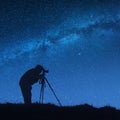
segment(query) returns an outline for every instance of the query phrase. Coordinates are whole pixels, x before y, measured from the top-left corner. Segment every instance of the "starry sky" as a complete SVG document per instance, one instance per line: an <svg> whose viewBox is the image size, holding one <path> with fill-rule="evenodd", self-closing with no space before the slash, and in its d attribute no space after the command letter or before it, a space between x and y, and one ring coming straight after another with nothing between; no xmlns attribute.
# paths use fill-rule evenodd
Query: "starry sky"
<svg viewBox="0 0 120 120"><path fill-rule="evenodd" d="M50 71L46 76L58 97L63 105L77 105L86 103L92 105L96 107L101 107L105 105L109 105L120 109L120 1L118 0L49 0L4 0L0 2L0 74L0 103L23 103L23 98L19 86L19 81L24 72L34 67L38 64L44 65L43 66ZM48 103L50 102L58 105L57 101L49 88L46 84L44 96L44 103ZM37 82L33 87L32 92L32 102L39 102L40 86Z"/></svg>

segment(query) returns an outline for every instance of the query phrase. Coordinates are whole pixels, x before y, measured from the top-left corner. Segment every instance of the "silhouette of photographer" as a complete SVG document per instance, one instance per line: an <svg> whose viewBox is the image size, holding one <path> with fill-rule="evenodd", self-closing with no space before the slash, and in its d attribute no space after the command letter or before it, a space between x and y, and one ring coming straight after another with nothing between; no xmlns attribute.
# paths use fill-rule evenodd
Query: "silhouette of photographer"
<svg viewBox="0 0 120 120"><path fill-rule="evenodd" d="M38 82L40 82L38 83L42 82L43 77L44 79L45 72L49 72L48 71L44 69L41 65L37 65L36 67L29 70L25 72L21 78L19 83L21 90L24 100L25 105L26 104L30 104L31 102L31 98L32 94L31 93L33 83L34 84Z"/></svg>

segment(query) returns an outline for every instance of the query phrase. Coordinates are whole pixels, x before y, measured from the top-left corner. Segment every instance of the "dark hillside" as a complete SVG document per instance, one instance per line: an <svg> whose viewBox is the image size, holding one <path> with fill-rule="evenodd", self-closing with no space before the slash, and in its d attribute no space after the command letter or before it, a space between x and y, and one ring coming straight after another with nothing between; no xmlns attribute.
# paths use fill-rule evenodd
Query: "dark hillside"
<svg viewBox="0 0 120 120"><path fill-rule="evenodd" d="M100 108L95 108L89 105L85 104L86 105L70 106L66 106L60 107L50 104L42 104L44 105L38 104L25 105L23 104L0 104L0 112L1 118L6 119L10 119L10 120L14 119L29 120L65 120L63 119L68 120L70 119L75 120L120 120L120 110L118 110L112 107L107 106Z"/></svg>

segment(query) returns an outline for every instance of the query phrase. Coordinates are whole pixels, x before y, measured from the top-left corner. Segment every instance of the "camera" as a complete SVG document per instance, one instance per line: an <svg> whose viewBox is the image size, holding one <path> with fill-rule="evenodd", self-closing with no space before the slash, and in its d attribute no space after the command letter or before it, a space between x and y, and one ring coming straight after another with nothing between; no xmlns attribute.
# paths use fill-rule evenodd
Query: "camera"
<svg viewBox="0 0 120 120"><path fill-rule="evenodd" d="M49 71L48 70L44 70L44 72L48 73Z"/></svg>

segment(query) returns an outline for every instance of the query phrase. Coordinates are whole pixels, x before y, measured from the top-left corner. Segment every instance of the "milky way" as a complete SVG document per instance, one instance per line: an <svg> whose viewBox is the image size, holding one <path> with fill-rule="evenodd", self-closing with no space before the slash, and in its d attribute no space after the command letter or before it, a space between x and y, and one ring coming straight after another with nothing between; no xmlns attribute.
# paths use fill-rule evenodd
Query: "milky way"
<svg viewBox="0 0 120 120"><path fill-rule="evenodd" d="M19 86L19 80L22 74L27 70L33 67L37 64L42 64L47 69L49 69L49 73L46 75L49 81L55 90L61 101L63 105L74 105L86 103L91 104L98 107L100 106L109 105L119 108L120 104L120 86L119 88L120 81L120 77L119 73L120 69L120 33L119 35L120 27L120 1L107 0L103 1L97 0L93 0L91 3L89 0L83 1L62 0L59 2L52 0L52 2L46 0L46 2L30 0L30 2L20 1L16 2L12 1L3 2L1 6L2 11L1 13L0 28L1 26L0 35L0 64L1 68L0 83L0 103L9 102L18 103L23 101L21 93ZM51 102L57 104L57 102L51 92L48 86L46 86L45 93L45 97L44 102ZM39 98L39 84L34 84L32 91L33 95L32 96L33 102L38 102Z"/></svg>

